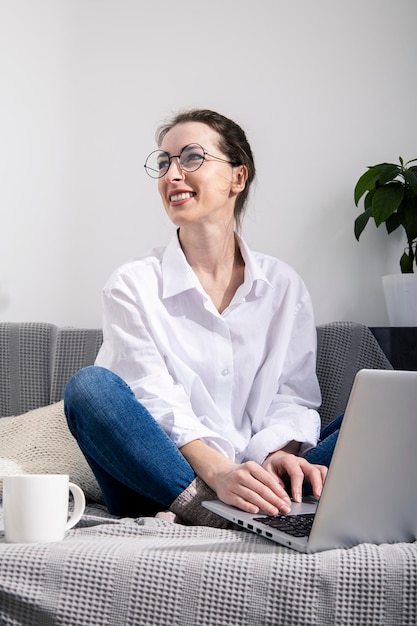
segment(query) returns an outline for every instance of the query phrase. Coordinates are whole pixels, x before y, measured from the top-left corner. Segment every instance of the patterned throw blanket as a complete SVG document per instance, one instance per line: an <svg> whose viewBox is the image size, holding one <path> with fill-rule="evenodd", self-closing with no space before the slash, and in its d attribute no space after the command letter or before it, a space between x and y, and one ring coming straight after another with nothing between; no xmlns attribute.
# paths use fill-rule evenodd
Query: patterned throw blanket
<svg viewBox="0 0 417 626"><path fill-rule="evenodd" d="M417 625L417 543L375 546L364 544L348 550L335 550L313 555L302 555L244 531L222 530L205 527L187 527L152 518L120 519L109 516L102 506L88 507L81 524L67 534L63 542L43 545L6 544L0 529L0 624L19 626L78 625L105 626L185 625L190 626L333 625Z"/></svg>

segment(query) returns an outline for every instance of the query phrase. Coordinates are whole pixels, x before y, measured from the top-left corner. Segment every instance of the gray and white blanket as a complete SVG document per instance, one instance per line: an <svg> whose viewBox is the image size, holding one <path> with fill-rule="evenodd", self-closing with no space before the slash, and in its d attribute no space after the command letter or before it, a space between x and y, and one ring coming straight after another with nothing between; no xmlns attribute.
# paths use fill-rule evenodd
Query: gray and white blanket
<svg viewBox="0 0 417 626"><path fill-rule="evenodd" d="M331 625L417 625L417 543L375 546L364 544L348 550L335 550L313 555L302 555L244 531L222 530L205 527L187 527L152 518L120 519L112 517L99 504L87 508L81 523L67 534L63 542L51 544L7 544L0 529L0 624L18 626L65 625L69 626L168 625L192 626Z"/></svg>

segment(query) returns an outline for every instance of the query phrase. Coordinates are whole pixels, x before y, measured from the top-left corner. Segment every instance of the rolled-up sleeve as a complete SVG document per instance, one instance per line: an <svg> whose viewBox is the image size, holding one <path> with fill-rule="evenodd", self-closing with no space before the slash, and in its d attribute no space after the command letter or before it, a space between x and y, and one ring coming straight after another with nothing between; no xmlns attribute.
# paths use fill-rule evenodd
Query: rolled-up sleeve
<svg viewBox="0 0 417 626"><path fill-rule="evenodd" d="M310 297L306 291L296 310L292 321L287 320L286 348L283 352L282 367L275 381L276 389L271 402L264 412L258 412L253 419L253 435L248 445L246 457L261 464L269 454L284 447L292 441L300 442L300 455L304 454L310 449L316 446L320 431L320 418L317 410L321 403L321 395L316 373L316 351L317 337ZM264 383L268 387L268 380Z"/></svg>

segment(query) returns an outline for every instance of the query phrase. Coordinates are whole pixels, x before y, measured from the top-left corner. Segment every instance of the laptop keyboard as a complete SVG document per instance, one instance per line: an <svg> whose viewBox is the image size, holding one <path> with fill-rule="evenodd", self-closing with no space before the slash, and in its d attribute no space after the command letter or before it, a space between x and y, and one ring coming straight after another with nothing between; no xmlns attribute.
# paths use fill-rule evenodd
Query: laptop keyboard
<svg viewBox="0 0 417 626"><path fill-rule="evenodd" d="M254 518L254 519L273 528L287 533L294 537L309 537L315 514L311 514L297 515L280 515L272 517L268 516Z"/></svg>

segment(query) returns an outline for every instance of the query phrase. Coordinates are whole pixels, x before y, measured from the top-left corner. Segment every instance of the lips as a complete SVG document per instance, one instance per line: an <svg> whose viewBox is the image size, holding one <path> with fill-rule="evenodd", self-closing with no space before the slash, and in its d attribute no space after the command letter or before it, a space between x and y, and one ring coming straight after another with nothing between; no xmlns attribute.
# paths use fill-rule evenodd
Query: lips
<svg viewBox="0 0 417 626"><path fill-rule="evenodd" d="M193 192L180 192L182 193L177 193L170 196L170 202L178 202L194 197L196 194Z"/></svg>

